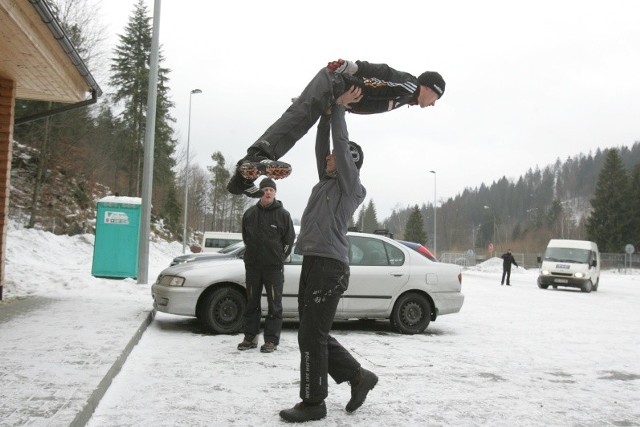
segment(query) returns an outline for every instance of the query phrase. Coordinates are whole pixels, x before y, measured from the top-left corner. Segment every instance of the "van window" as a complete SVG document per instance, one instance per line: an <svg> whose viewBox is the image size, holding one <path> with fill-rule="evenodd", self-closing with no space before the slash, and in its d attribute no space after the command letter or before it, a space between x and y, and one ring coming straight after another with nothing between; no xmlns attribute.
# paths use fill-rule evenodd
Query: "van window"
<svg viewBox="0 0 640 427"><path fill-rule="evenodd" d="M202 244L202 252L219 252L221 249L238 242L242 242L242 234L237 232L205 232L203 237Z"/></svg>
<svg viewBox="0 0 640 427"><path fill-rule="evenodd" d="M235 243L236 243L242 240L224 238L205 238L205 248L212 249L221 249Z"/></svg>
<svg viewBox="0 0 640 427"><path fill-rule="evenodd" d="M551 247L546 249L544 260L556 262L581 263L588 264L590 259L591 251L586 249L568 248L561 248Z"/></svg>

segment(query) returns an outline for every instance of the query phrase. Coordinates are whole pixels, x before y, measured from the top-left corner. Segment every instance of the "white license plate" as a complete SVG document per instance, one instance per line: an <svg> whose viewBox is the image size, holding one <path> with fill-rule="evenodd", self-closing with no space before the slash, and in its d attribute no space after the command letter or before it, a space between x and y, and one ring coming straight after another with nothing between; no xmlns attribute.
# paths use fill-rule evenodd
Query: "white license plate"
<svg viewBox="0 0 640 427"><path fill-rule="evenodd" d="M568 283L568 279L554 279L554 282L557 283Z"/></svg>

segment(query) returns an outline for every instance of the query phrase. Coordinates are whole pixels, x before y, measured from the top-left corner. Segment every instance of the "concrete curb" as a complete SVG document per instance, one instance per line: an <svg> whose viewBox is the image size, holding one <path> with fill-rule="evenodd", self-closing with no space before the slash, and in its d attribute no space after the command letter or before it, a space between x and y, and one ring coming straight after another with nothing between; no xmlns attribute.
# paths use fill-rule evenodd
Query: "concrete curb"
<svg viewBox="0 0 640 427"><path fill-rule="evenodd" d="M154 309L148 313L136 332L129 342L125 347L123 351L108 371L97 387L92 393L85 404L83 408L76 416L70 424L70 427L82 427L86 425L91 418L95 410L111 384L113 379L120 371L132 350L139 341L142 335L155 316L156 310Z"/></svg>

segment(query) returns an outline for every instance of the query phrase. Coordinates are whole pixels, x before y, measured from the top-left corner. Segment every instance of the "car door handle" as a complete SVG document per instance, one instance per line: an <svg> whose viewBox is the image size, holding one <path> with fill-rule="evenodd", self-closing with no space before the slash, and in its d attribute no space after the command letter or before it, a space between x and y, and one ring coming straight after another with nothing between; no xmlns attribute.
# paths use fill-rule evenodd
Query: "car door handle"
<svg viewBox="0 0 640 427"><path fill-rule="evenodd" d="M405 274L401 273L390 273L390 275L392 275L394 277L401 277Z"/></svg>

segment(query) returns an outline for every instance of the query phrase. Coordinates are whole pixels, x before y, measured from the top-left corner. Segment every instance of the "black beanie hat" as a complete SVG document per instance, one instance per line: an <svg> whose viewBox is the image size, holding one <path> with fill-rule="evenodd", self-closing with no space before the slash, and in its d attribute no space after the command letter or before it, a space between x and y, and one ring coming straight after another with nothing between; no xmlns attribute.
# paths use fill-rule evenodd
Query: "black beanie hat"
<svg viewBox="0 0 640 427"><path fill-rule="evenodd" d="M353 160L355 163L357 168L360 169L363 163L364 156L363 153L362 148L356 143L352 141L349 141L349 147Z"/></svg>
<svg viewBox="0 0 640 427"><path fill-rule="evenodd" d="M259 188L262 189L266 187L270 187L277 191L276 185L275 181L270 178L267 177L262 180L259 185Z"/></svg>
<svg viewBox="0 0 640 427"><path fill-rule="evenodd" d="M428 71L421 74L418 78L419 84L429 87L431 89L441 98L444 93L445 89L445 82L441 75L437 72L432 71Z"/></svg>

